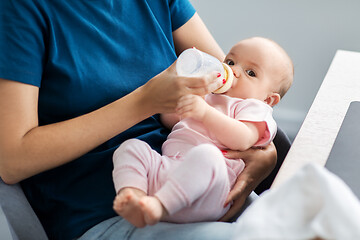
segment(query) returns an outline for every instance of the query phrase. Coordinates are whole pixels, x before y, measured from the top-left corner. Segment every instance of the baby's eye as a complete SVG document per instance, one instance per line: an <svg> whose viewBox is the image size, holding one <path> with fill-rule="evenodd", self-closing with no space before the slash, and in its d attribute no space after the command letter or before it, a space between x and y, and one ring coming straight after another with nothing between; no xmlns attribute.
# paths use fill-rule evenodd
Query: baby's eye
<svg viewBox="0 0 360 240"><path fill-rule="evenodd" d="M234 62L231 60L226 60L225 63L230 66L230 65L234 65Z"/></svg>
<svg viewBox="0 0 360 240"><path fill-rule="evenodd" d="M254 71L252 70L246 70L246 73L251 77L256 77L256 75Z"/></svg>

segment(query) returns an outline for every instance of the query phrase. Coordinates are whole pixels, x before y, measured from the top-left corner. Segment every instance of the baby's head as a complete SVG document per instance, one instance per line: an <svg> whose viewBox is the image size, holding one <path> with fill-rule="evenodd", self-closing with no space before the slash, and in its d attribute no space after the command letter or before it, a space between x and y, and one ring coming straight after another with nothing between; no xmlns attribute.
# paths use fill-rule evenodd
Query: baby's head
<svg viewBox="0 0 360 240"><path fill-rule="evenodd" d="M227 55L224 62L230 66L233 71L234 79L232 86L225 94L232 97L244 98L254 98L265 102L271 106L276 105L289 89L293 81L294 70L292 61L288 55L282 47L272 40L260 37L253 37L239 42L233 46Z"/></svg>

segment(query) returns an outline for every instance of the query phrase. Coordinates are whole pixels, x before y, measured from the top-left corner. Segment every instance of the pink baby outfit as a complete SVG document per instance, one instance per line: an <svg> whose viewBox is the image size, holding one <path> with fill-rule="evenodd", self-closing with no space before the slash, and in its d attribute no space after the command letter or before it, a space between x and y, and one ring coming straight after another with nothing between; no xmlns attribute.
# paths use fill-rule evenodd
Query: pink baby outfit
<svg viewBox="0 0 360 240"><path fill-rule="evenodd" d="M228 149L219 142L210 130L206 129L202 123L191 118L186 118L177 123L173 128L162 148L163 156L156 152L146 143L136 139L132 139L125 142L115 151L113 159L114 163L113 176L116 192L125 187L136 187L151 196L156 196L161 202L169 213L166 221L177 222L191 222L217 220L226 213L229 207L223 208L225 200L237 177L244 168L244 162L240 159L226 159L219 149ZM270 143L275 136L277 127L272 115L272 108L263 102L255 99L246 99L232 98L225 95L208 94L205 98L207 103L230 117L241 121L266 122L267 130L254 146L264 146Z"/></svg>

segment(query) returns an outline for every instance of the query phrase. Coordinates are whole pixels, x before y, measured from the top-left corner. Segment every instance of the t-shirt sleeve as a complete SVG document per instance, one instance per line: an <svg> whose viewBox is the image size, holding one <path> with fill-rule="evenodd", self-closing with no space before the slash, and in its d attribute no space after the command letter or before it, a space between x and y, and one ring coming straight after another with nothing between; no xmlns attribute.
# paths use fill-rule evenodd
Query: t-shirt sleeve
<svg viewBox="0 0 360 240"><path fill-rule="evenodd" d="M45 26L41 11L38 7L35 0L30 1L22 0L22 1L0 0L0 7L0 78L17 81L37 86L40 86L43 66L45 46L44 39L44 32Z"/></svg>
<svg viewBox="0 0 360 240"><path fill-rule="evenodd" d="M172 24L172 31L174 31L186 23L195 13L196 12L194 8L191 3L187 0L170 0L170 8Z"/></svg>
<svg viewBox="0 0 360 240"><path fill-rule="evenodd" d="M272 108L266 104L258 100L254 99L247 99L238 103L234 108L234 118L240 121L259 122L264 122L266 125L266 129L261 138L256 142L254 146L266 146L272 141L276 134L277 130L277 125L275 121L272 116Z"/></svg>

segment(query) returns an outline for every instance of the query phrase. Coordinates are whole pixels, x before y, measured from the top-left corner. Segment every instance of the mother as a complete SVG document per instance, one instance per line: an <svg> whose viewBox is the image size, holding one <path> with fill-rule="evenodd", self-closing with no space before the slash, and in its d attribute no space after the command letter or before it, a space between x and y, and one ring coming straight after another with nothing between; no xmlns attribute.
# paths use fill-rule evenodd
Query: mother
<svg viewBox="0 0 360 240"><path fill-rule="evenodd" d="M232 232L233 225L219 222L177 225L163 223L143 229L135 229L113 212L112 204L115 194L111 177L113 152L122 141L131 138L140 138L159 150L168 132L161 124L157 113L173 112L179 98L187 93L204 94L220 86L214 75L201 78L182 78L177 76L173 63L183 50L194 46L223 60L224 54L208 31L188 0L133 0L129 1L111 0L46 1L42 0L1 0L0 7L0 176L8 184L20 182L28 199L39 217L50 239L66 239L96 237L120 239L229 239ZM239 210L248 195L272 168L276 158L275 146L271 145L266 149L243 152L229 152L228 156L243 157L248 165L229 196L236 201L234 206L222 220L227 220Z"/></svg>

